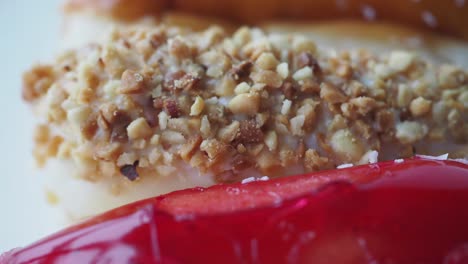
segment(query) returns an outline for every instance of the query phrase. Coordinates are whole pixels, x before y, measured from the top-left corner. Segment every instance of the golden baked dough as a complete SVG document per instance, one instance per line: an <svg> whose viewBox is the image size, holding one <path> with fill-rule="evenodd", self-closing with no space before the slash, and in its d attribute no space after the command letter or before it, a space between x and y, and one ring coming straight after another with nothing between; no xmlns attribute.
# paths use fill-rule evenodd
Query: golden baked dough
<svg viewBox="0 0 468 264"><path fill-rule="evenodd" d="M158 14L167 8L166 3L168 1L152 0L68 0L64 6L64 10L69 13L86 10L94 10L98 14L102 14L125 20L130 20L140 18L145 15L151 15Z"/></svg>
<svg viewBox="0 0 468 264"><path fill-rule="evenodd" d="M363 18L367 20L375 20L395 22L412 26L429 28L434 30L468 38L468 5L463 1L417 0L395 0L391 1L373 0L289 0L287 3L281 0L260 0L254 1L246 0L137 0L68 0L64 9L69 13L78 12L84 10L93 10L96 14L110 16L118 20L127 20L138 19L146 15L158 15L163 11L171 11L195 14L204 16L228 19L242 23L255 24L264 21L275 19L298 20L333 20L347 18Z"/></svg>

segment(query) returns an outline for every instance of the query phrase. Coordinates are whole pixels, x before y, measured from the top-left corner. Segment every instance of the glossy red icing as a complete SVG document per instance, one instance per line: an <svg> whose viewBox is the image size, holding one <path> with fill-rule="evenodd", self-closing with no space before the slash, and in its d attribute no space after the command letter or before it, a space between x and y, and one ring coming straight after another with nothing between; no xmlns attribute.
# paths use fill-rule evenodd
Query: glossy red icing
<svg viewBox="0 0 468 264"><path fill-rule="evenodd" d="M402 163L387 162L319 173L245 184L222 185L204 189L185 190L125 206L58 233L25 248L12 251L0 258L0 263L344 263L444 263L457 264L468 263L468 165L451 161L406 160Z"/></svg>

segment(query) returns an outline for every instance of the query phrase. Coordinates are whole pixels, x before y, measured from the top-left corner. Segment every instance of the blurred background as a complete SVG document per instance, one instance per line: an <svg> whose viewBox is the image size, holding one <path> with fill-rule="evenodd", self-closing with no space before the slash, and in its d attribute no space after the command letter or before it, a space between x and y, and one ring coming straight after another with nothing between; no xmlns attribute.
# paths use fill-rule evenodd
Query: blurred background
<svg viewBox="0 0 468 264"><path fill-rule="evenodd" d="M39 1L23 0L8 1L2 0L0 4L0 30L2 34L0 42L0 90L0 118L1 122L0 143L1 148L0 157L0 253L15 247L24 246L41 237L57 229L60 225L54 215L58 212L47 206L43 191L37 186L41 184L40 178L34 171L34 164L31 153L32 149L32 143L31 136L34 123L31 112L21 99L21 76L23 71L35 63L52 59L56 51L60 23L59 6L60 0L43 0Z"/></svg>

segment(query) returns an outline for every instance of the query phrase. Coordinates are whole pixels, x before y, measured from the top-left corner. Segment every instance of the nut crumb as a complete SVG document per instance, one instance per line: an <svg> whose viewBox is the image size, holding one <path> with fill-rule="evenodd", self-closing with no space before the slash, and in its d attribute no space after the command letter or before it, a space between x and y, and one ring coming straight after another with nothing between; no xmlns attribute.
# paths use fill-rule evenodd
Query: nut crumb
<svg viewBox="0 0 468 264"><path fill-rule="evenodd" d="M195 100L195 101L191 107L190 114L192 116L197 116L201 114L204 108L205 104L203 99L199 96L197 96Z"/></svg>
<svg viewBox="0 0 468 264"><path fill-rule="evenodd" d="M125 70L122 75L122 84L119 90L120 93L126 94L130 94L141 93L145 88L145 84L143 75L135 71L131 70Z"/></svg>
<svg viewBox="0 0 468 264"><path fill-rule="evenodd" d="M310 78L313 76L312 73L312 69L308 66L306 66L296 71L293 75L293 79L297 81L302 81L306 79Z"/></svg>
<svg viewBox="0 0 468 264"><path fill-rule="evenodd" d="M125 165L120 168L120 170L121 174L131 181L135 181L139 176L138 172L137 171L138 161L135 161L135 163L130 165Z"/></svg>
<svg viewBox="0 0 468 264"><path fill-rule="evenodd" d="M288 115L289 112L292 104L292 101L291 100L285 99L283 102L281 110L281 114L286 115Z"/></svg>
<svg viewBox="0 0 468 264"><path fill-rule="evenodd" d="M404 71L408 69L411 65L413 62L415 56L412 54L408 52L404 51L394 51L390 54L389 61L389 66L396 70L400 71Z"/></svg>
<svg viewBox="0 0 468 264"><path fill-rule="evenodd" d="M426 125L423 125L418 122L412 121L405 121L396 125L396 137L401 143L406 144L412 144L426 136L428 130Z"/></svg>
<svg viewBox="0 0 468 264"><path fill-rule="evenodd" d="M258 112L260 105L260 96L256 93L250 93L248 94L241 94L237 95L229 102L228 107L231 112L235 114L245 114L252 115Z"/></svg>
<svg viewBox="0 0 468 264"><path fill-rule="evenodd" d="M224 181L241 181L247 174L277 176L288 174L292 167L296 173L334 168L340 164L358 164L376 160L376 150L383 157L405 157L416 152L431 154L438 149L456 149L451 155L461 155L468 132L464 114L468 101L466 69L420 57L408 51L386 51L377 53L364 49L318 49L309 36L292 34L270 34L259 29L242 28L230 36L217 26L199 33L161 25L154 27L139 27L114 30L110 42L67 52L58 58L54 64L35 66L23 76L23 96L47 123L39 126L34 138L34 155L39 166L56 157L72 161L79 170L79 176L92 181L121 179L120 173L131 180L141 177L172 176L187 165L198 173ZM121 194L129 183L112 182Z"/></svg>
<svg viewBox="0 0 468 264"><path fill-rule="evenodd" d="M329 103L333 104L337 103L341 103L346 102L347 98L343 93L342 91L341 91L333 85L329 83L322 83L320 87L320 98L324 100Z"/></svg>
<svg viewBox="0 0 468 264"><path fill-rule="evenodd" d="M320 66L318 63L318 62L310 52L303 52L298 56L297 63L297 67L300 69L305 67L309 67L311 68L313 73L315 74L319 74L322 71Z"/></svg>
<svg viewBox="0 0 468 264"><path fill-rule="evenodd" d="M167 99L165 100L164 101L163 106L165 110L171 118L176 118L180 116L181 114L181 112L177 102L173 99Z"/></svg>
<svg viewBox="0 0 468 264"><path fill-rule="evenodd" d="M240 122L239 130L235 140L236 140L237 143L247 144L254 143L258 143L262 141L263 141L263 133L254 120L245 120Z"/></svg>
<svg viewBox="0 0 468 264"><path fill-rule="evenodd" d="M258 67L264 70L271 70L276 69L277 66L279 62L273 54L269 52L264 52L266 53L262 53L257 59L255 63Z"/></svg>
<svg viewBox="0 0 468 264"><path fill-rule="evenodd" d="M127 134L130 139L135 139L146 138L152 135L152 130L151 128L145 119L141 117L133 121L128 125L127 130Z"/></svg>
<svg viewBox="0 0 468 264"><path fill-rule="evenodd" d="M422 97L419 97L411 101L410 106L410 111L412 114L412 115L417 117L422 116L426 114L431 111L431 101L427 100Z"/></svg>
<svg viewBox="0 0 468 264"><path fill-rule="evenodd" d="M253 65L252 62L248 61L243 61L238 65L232 68L231 74L235 80L239 80L248 77L250 74L251 69Z"/></svg>
<svg viewBox="0 0 468 264"><path fill-rule="evenodd" d="M247 93L249 92L251 88L250 85L245 82L241 82L243 83L238 84L235 88L234 90L235 94L239 95L240 94Z"/></svg>
<svg viewBox="0 0 468 264"><path fill-rule="evenodd" d="M278 64L276 68L276 72L280 75L282 79L284 79L288 78L289 74L289 68L288 63L283 62L283 63Z"/></svg>

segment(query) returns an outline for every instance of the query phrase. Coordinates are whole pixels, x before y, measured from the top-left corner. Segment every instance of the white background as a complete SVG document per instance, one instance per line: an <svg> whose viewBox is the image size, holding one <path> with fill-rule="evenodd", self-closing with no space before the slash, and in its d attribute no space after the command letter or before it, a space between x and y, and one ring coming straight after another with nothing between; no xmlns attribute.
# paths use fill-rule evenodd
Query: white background
<svg viewBox="0 0 468 264"><path fill-rule="evenodd" d="M56 211L47 206L44 194L40 185L40 178L34 170L34 163L31 156L32 144L31 140L33 124L33 118L28 108L21 100L21 73L37 61L50 61L56 53L57 41L59 36L60 22L59 0L0 0L0 253L15 247L24 246L45 235L57 229Z"/></svg>

